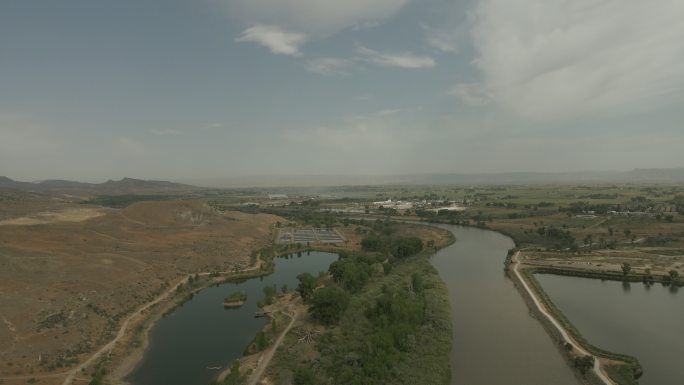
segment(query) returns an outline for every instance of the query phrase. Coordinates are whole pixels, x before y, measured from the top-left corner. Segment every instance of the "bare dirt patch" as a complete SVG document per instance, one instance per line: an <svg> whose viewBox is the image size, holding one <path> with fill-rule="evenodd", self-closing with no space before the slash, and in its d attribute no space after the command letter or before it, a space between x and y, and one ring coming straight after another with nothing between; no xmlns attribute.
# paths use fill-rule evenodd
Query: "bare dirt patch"
<svg viewBox="0 0 684 385"><path fill-rule="evenodd" d="M110 210L88 207L86 208L68 208L61 211L50 211L37 213L31 216L8 219L0 221L0 226L14 225L15 226L23 226L64 222L80 222L104 215Z"/></svg>

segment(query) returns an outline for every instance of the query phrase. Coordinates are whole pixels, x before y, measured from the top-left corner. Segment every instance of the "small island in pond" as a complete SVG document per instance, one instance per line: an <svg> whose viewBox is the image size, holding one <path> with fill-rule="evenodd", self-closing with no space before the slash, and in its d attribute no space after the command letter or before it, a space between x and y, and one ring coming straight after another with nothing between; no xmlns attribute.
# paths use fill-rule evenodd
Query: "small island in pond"
<svg viewBox="0 0 684 385"><path fill-rule="evenodd" d="M224 307L228 308L232 308L239 307L243 305L247 299L247 294L243 291L235 292L224 298L224 304L223 302Z"/></svg>

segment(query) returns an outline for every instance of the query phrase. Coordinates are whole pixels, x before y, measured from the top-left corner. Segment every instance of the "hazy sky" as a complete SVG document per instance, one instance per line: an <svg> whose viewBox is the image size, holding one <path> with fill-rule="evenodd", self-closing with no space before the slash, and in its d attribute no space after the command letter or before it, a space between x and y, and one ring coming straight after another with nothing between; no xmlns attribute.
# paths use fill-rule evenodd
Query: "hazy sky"
<svg viewBox="0 0 684 385"><path fill-rule="evenodd" d="M180 180L243 175L303 174L395 174L425 172L468 172L618 170L639 167L683 167L684 155L684 1L680 0L343 0L39 0L1 0L0 5L0 174L23 180L57 178L99 181L123 176Z"/></svg>

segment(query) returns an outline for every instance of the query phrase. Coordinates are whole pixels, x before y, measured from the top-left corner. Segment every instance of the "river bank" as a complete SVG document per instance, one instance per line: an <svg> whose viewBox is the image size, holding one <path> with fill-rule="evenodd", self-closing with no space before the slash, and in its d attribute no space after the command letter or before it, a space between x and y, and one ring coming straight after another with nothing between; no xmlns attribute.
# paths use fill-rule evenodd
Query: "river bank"
<svg viewBox="0 0 684 385"><path fill-rule="evenodd" d="M149 346L149 335L150 331L158 321L192 298L197 293L207 288L229 282L235 282L270 274L273 270L272 262L259 259L255 264L240 271L222 272L206 272L188 275L176 283L169 291L174 294L159 303L140 319L132 325L130 329L134 329L134 333L126 335L127 339L113 348L105 366L113 368L106 379L115 385L128 385L126 378L140 363L144 357L145 352ZM185 290L178 290L187 284L193 278L193 287ZM203 280L194 280L197 276ZM62 385L68 385L67 381Z"/></svg>
<svg viewBox="0 0 684 385"><path fill-rule="evenodd" d="M591 356L596 353L579 334L568 330L569 323L557 309L543 291L531 272L522 268L519 259L520 251L516 251L511 259L512 273L511 277L514 281L516 287L525 300L532 314L543 326L556 343L559 350L567 360L568 365L577 367L578 360L585 356ZM602 368L608 365L607 356L596 359L591 368L593 370L586 372L587 368L576 369L582 371L582 380L593 385L615 385L616 383L608 377ZM614 355L611 359L617 359Z"/></svg>

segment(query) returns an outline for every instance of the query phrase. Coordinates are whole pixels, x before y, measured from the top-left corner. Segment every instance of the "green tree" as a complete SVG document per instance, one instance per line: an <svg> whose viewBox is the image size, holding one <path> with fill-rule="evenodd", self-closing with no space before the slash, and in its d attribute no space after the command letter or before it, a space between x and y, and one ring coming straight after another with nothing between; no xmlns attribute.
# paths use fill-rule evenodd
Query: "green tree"
<svg viewBox="0 0 684 385"><path fill-rule="evenodd" d="M626 262L622 264L621 267L623 273L626 277L631 271L631 265L628 263Z"/></svg>
<svg viewBox="0 0 684 385"><path fill-rule="evenodd" d="M327 325L331 325L337 323L341 315L346 309L349 303L350 298L349 294L342 289L336 286L329 286L316 291L313 295L311 302L312 303L310 313L313 318Z"/></svg>
<svg viewBox="0 0 684 385"><path fill-rule="evenodd" d="M268 345L268 340L266 335L263 331L259 331L256 335L255 340L255 344L258 351L261 351L265 349Z"/></svg>
<svg viewBox="0 0 684 385"><path fill-rule="evenodd" d="M332 263L329 268L329 271L335 281L341 285L347 290L351 292L356 292L361 289L370 278L372 271L372 263L375 261L359 256L354 256L341 259Z"/></svg>
<svg viewBox="0 0 684 385"><path fill-rule="evenodd" d="M235 360L231 366L230 372L223 382L220 384L225 385L236 385L240 383L240 362L239 360Z"/></svg>
<svg viewBox="0 0 684 385"><path fill-rule="evenodd" d="M399 258L407 257L419 253L423 248L423 244L421 239L416 237L399 237L394 243L395 247L395 251L394 255Z"/></svg>
<svg viewBox="0 0 684 385"><path fill-rule="evenodd" d="M315 376L313 372L310 368L306 367L300 367L295 369L293 379L293 385L316 385L317 383Z"/></svg>
<svg viewBox="0 0 684 385"><path fill-rule="evenodd" d="M381 243L380 239L376 236L373 235L362 239L361 242L362 249L365 251L379 251L381 247Z"/></svg>
<svg viewBox="0 0 684 385"><path fill-rule="evenodd" d="M677 280L679 276L679 275L678 271L674 270L670 270L669 273L670 279L673 281Z"/></svg>
<svg viewBox="0 0 684 385"><path fill-rule="evenodd" d="M575 357L574 362L574 366L579 369L582 374L586 374L586 372L594 366L594 357L589 355L584 355L586 356L581 356Z"/></svg>
<svg viewBox="0 0 684 385"><path fill-rule="evenodd" d="M305 301L308 301L311 297L317 284L317 279L309 273L305 272L298 275L299 284L296 290Z"/></svg>

